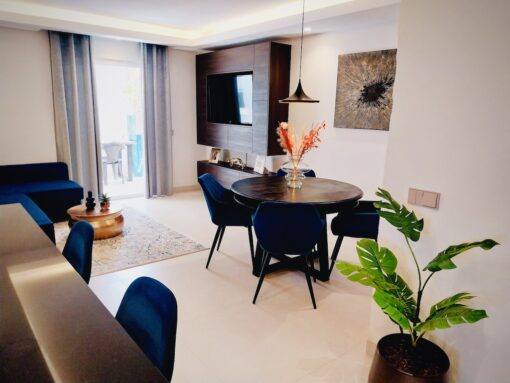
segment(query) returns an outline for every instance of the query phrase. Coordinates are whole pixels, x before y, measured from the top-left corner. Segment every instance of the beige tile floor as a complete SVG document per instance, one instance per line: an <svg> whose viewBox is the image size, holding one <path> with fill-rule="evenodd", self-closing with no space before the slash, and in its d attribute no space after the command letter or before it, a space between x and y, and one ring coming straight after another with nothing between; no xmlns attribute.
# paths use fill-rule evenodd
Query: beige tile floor
<svg viewBox="0 0 510 383"><path fill-rule="evenodd" d="M90 286L108 309L114 314L127 287L136 278L144 275L158 279L173 291L178 301L179 311L175 367L173 382L182 383L317 382L354 383L365 382L370 361L365 352L370 304L370 291L347 281L334 272L328 283L319 282L313 285L319 309L313 310L303 274L291 271L272 274L266 278L256 305L251 304L257 281L252 272L246 228L227 228L220 251L214 254L209 270L205 269L208 250L92 278ZM206 205L200 192L178 193L172 197L149 200L140 198L122 201L179 232L207 246L211 243L216 228L210 223ZM341 255L344 259L354 257L354 242L346 240ZM330 247L335 242L331 236Z"/></svg>

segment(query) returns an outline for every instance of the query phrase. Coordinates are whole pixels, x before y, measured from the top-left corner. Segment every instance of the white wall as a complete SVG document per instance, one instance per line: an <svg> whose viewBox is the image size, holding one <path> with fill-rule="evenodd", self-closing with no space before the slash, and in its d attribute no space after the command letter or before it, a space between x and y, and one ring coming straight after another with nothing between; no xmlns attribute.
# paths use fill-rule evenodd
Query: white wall
<svg viewBox="0 0 510 383"><path fill-rule="evenodd" d="M56 160L51 73L48 36L46 32L25 31L0 27L0 165L9 164L39 162L50 162Z"/></svg>
<svg viewBox="0 0 510 383"><path fill-rule="evenodd" d="M320 104L300 105L291 105L289 109L289 121L297 127L309 126L314 122L326 121L327 129L321 133L322 142L306 156L304 161L314 169L319 177L337 179L355 184L362 188L366 199L372 198L376 188L382 184L388 137L388 132L371 130L339 129L333 126L335 106L338 60L338 55L343 54L397 48L397 21L374 25L364 25L339 32L316 35L305 37L303 48L302 81L305 91L311 96L320 100ZM294 92L298 80L299 68L299 38L283 42L292 44L290 92Z"/></svg>
<svg viewBox="0 0 510 383"><path fill-rule="evenodd" d="M384 181L384 185L399 201L405 201L409 186L441 192L440 209L436 210L412 206L425 220L425 228L421 242L414 247L422 267L438 252L452 244L492 237L503 245L488 252L473 250L456 258L458 269L442 271L431 280L427 305L459 291L468 291L477 296L471 305L487 310L489 318L472 325L462 325L452 329L438 331L430 336L446 349L452 360L452 382L507 382L509 370L507 356L510 334L508 330L510 278L510 260L508 248L510 237L508 193L510 189L510 131L509 127L510 115L510 52L508 48L510 4L507 0L476 1L472 0L430 0L424 1L402 0L394 103ZM371 339L376 342L383 334L396 330L373 306L371 325ZM383 225L380 240L404 257L402 237L387 225ZM415 276L413 266L408 263L406 275Z"/></svg>
<svg viewBox="0 0 510 383"><path fill-rule="evenodd" d="M197 184L196 161L206 158L206 151L203 146L197 145L196 130L196 85L195 52L172 49L169 51L170 59L171 115L172 120L173 138L173 148L174 188L186 187Z"/></svg>

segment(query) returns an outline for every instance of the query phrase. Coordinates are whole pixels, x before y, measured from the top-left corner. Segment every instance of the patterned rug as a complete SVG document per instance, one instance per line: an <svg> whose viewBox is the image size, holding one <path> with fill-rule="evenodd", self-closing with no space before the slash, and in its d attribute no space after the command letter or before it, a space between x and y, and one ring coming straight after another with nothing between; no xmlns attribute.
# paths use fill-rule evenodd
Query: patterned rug
<svg viewBox="0 0 510 383"><path fill-rule="evenodd" d="M124 230L121 235L107 239L94 241L93 247L92 276L96 276L142 265L208 249L202 245L178 233L131 208L123 207ZM54 224L57 247L62 251L69 233L67 221Z"/></svg>

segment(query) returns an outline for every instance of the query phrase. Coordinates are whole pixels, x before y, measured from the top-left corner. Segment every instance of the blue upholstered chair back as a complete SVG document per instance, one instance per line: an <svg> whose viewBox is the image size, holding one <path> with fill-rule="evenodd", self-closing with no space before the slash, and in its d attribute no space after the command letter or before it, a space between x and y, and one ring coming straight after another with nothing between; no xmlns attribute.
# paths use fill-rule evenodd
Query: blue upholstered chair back
<svg viewBox="0 0 510 383"><path fill-rule="evenodd" d="M380 218L375 207L373 205L374 201L359 201L358 205L351 209L345 211L341 211L338 216L334 218L331 224L331 227L333 234L356 238L367 238L377 240L378 237L379 223Z"/></svg>
<svg viewBox="0 0 510 383"><path fill-rule="evenodd" d="M198 178L198 181L203 190L206 201L210 215L212 220L215 224L219 224L219 220L222 208L224 208L232 201L231 192L223 187L211 174L205 173Z"/></svg>
<svg viewBox="0 0 510 383"><path fill-rule="evenodd" d="M251 226L251 222L250 211L246 208L236 203L230 190L224 188L213 176L208 173L206 173L198 177L198 182L202 188L213 223L219 226Z"/></svg>
<svg viewBox="0 0 510 383"><path fill-rule="evenodd" d="M314 177L315 179L316 175L313 169L310 170L304 174L306 178L307 177ZM283 169L279 168L276 174L276 176L280 177L284 177L286 174L286 173Z"/></svg>
<svg viewBox="0 0 510 383"><path fill-rule="evenodd" d="M170 382L173 373L177 322L177 304L175 296L169 289L157 280L147 277L139 277L129 286L122 300L116 316L118 321L151 361Z"/></svg>
<svg viewBox="0 0 510 383"><path fill-rule="evenodd" d="M319 214L313 205L297 203L263 202L259 206L253 218L253 223L258 240L263 249L271 253L278 254L289 254L293 255L306 254L310 252L318 241L325 224L324 220Z"/></svg>
<svg viewBox="0 0 510 383"><path fill-rule="evenodd" d="M94 229L90 223L83 221L78 221L73 226L68 237L65 245L63 251L64 256L88 284L91 274L92 251L92 247L94 236Z"/></svg>

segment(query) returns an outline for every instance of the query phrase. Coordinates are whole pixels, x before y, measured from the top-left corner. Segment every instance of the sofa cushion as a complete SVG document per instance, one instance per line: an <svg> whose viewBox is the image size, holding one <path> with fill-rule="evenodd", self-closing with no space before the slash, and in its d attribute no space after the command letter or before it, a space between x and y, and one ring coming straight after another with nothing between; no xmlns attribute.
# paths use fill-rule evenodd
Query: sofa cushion
<svg viewBox="0 0 510 383"><path fill-rule="evenodd" d="M53 222L49 218L28 196L24 194L6 194L4 195L0 195L0 205L7 204L20 203L35 221L52 241L55 242L55 235L54 231Z"/></svg>
<svg viewBox="0 0 510 383"><path fill-rule="evenodd" d="M75 205L80 204L83 197L83 188L78 184L73 181L67 180L61 180L57 181L52 181L30 182L16 184L0 185L0 195L5 194L26 194L54 221L62 221L68 219L67 213L67 209Z"/></svg>
<svg viewBox="0 0 510 383"><path fill-rule="evenodd" d="M62 162L54 162L52 163L40 163L32 164L10 165L6 165L0 166L0 185L5 184L12 184L30 182L43 181L66 180L69 178L67 165Z"/></svg>

